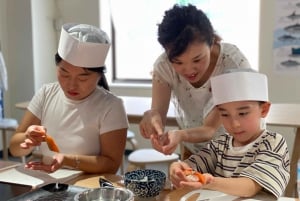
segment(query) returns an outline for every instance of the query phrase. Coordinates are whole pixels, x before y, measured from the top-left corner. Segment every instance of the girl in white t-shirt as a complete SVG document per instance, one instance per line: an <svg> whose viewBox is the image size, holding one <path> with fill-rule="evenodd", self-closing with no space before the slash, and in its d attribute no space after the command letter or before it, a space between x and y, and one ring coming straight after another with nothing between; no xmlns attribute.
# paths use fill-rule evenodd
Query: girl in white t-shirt
<svg viewBox="0 0 300 201"><path fill-rule="evenodd" d="M22 156L30 154L37 145L43 156L49 155L49 148L45 142L49 135L56 142L58 149L51 155L50 162L45 156L42 162L35 162L31 161L26 164L27 168L52 172L64 166L71 167L89 173L116 173L121 163L125 147L128 122L126 114L122 100L109 92L104 73L105 71L105 60L110 44L107 36L103 31L96 27L90 25L80 24L64 24L62 29L58 51L55 57L58 82L43 85L39 91L34 95L20 124L10 143L10 151L15 156Z"/></svg>

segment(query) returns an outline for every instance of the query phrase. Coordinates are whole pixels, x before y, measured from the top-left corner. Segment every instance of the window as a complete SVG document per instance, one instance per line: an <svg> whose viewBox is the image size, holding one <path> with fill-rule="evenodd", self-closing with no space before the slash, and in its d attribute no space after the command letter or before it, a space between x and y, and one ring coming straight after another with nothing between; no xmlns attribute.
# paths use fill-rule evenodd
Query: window
<svg viewBox="0 0 300 201"><path fill-rule="evenodd" d="M101 26L110 36L113 40L113 45L108 60L107 66L112 66L112 75L108 75L108 79L114 82L141 83L150 83L153 64L156 59L164 50L157 41L157 24L161 22L165 10L169 9L176 3L191 3L202 9L207 14L211 21L213 26L217 32L223 39L224 42L229 42L235 44L239 47L249 60L254 69L258 69L259 11L259 0L226 0L183 0L179 1L173 0L132 0L128 1L110 0L101 0L100 5L100 16Z"/></svg>

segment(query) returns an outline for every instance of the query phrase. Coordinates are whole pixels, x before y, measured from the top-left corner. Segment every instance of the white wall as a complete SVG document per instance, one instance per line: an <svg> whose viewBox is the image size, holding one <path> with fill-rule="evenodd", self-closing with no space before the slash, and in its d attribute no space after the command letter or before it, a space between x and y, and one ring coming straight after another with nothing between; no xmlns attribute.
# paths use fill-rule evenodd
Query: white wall
<svg viewBox="0 0 300 201"><path fill-rule="evenodd" d="M55 71L54 54L57 48L57 32L56 28L53 24L55 19L62 17L62 20L57 23L72 22L86 23L99 25L98 0L49 0L45 1L35 0L0 0L0 38L1 46L6 64L8 73L9 89L4 95L4 104L5 116L15 118L20 121L23 115L23 111L15 108L15 104L23 101L30 100L34 93L42 84L56 80ZM0 149L2 149L2 138L0 138ZM38 18L32 21L32 16ZM31 7L35 11L31 13Z"/></svg>
<svg viewBox="0 0 300 201"><path fill-rule="evenodd" d="M261 12L260 29L260 33L259 68L261 72L268 75L269 92L270 100L274 103L282 103L280 102L289 103L300 103L300 82L299 75L295 75L279 74L274 71L273 64L273 54L272 50L273 46L273 29L275 22L275 0L261 0ZM290 152L292 150L295 133L294 129L271 126L267 127L272 130L277 131L283 134L287 140Z"/></svg>
<svg viewBox="0 0 300 201"><path fill-rule="evenodd" d="M55 26L51 26L51 20L56 19L58 24L69 22L91 23L89 24L99 25L99 5L98 0L49 0L45 1L35 0L0 0L0 36L1 46L8 66L9 82L9 91L5 93L5 110L6 116L13 117L20 120L23 112L14 107L15 103L22 101L29 100L32 96L36 87L55 78L53 77L54 67L52 61L53 53L56 49L57 41L55 41ZM259 65L260 71L267 74L269 78L270 98L273 102L300 102L300 80L297 76L287 75L278 75L273 70L273 57L272 50L275 0L262 0L261 5L260 43L259 58ZM112 91L119 95L151 96L151 89L144 87L137 87L112 86ZM287 139L290 149L292 149L294 134L294 130L286 128L268 127L273 130L279 130ZM33 3L32 10L38 6L40 11L32 13L32 15L42 16L43 11L48 14L32 25L31 19L31 2ZM38 43L42 43L44 47L41 51L42 55L33 57L33 48ZM137 132L138 140L141 146L149 146L149 142L139 137L137 125L131 125L132 129ZM41 79L36 81L32 75L39 74ZM237 29L237 36L244 37L239 34ZM47 23L50 27L44 27ZM48 32L47 41L45 36ZM244 40L251 40L249 37ZM32 38L32 33L34 36L34 41Z"/></svg>
<svg viewBox="0 0 300 201"><path fill-rule="evenodd" d="M35 79L34 86L35 92L41 87L43 83L47 83L56 80L54 56L57 51L57 42L59 34L59 29L56 28L56 18L57 14L55 1L49 1L31 0L32 39L33 48L32 50L34 55L33 60L34 77Z"/></svg>
<svg viewBox="0 0 300 201"><path fill-rule="evenodd" d="M8 76L8 90L4 94L4 109L6 117L13 117L19 119L23 112L15 110L14 104L21 100L28 99L34 94L34 84L32 63L31 18L30 0L0 0L0 36L1 46L6 64ZM0 147L2 150L2 139Z"/></svg>
<svg viewBox="0 0 300 201"><path fill-rule="evenodd" d="M32 49L32 42L31 40L32 36L31 25L30 0L19 1L17 0L0 0L1 18L4 21L0 25L2 31L0 33L3 52L7 67L8 75L8 91L6 91L4 95L5 113L7 117L20 117L13 104L19 101L30 98L34 92L33 86L34 82L33 76Z"/></svg>

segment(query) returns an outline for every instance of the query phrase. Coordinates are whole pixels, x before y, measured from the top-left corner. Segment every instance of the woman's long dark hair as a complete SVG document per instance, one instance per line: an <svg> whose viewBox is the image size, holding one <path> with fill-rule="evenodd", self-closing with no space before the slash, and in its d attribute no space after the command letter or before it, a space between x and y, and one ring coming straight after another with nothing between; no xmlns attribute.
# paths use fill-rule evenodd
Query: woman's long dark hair
<svg viewBox="0 0 300 201"><path fill-rule="evenodd" d="M109 91L109 85L108 85L106 77L104 73L106 72L106 67L104 66L100 67L90 68L86 68L87 70L99 73L101 77L98 83L98 86L100 86ZM55 62L57 66L62 60L62 59L57 52L55 55Z"/></svg>

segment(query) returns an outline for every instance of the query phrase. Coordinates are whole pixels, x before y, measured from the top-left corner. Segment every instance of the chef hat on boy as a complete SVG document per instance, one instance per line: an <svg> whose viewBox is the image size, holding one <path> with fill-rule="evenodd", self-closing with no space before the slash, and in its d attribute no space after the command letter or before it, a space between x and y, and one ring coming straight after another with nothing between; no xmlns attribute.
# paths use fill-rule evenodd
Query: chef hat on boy
<svg viewBox="0 0 300 201"><path fill-rule="evenodd" d="M268 91L267 76L263 74L256 72L252 70L242 70L244 71L238 70L233 71L216 76L211 78L211 87L212 91L213 101L215 105L236 101L268 101Z"/></svg>
<svg viewBox="0 0 300 201"><path fill-rule="evenodd" d="M110 47L110 42L108 37L106 33L97 27L91 25L85 24L68 23L63 25L61 31L60 39L58 49L58 54L66 61L70 63L75 66L85 67L90 68L96 67L100 67L104 66L106 57Z"/></svg>

